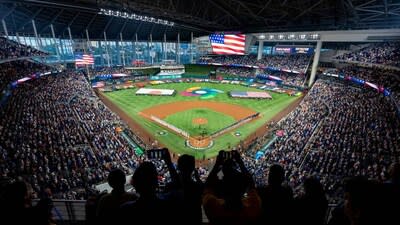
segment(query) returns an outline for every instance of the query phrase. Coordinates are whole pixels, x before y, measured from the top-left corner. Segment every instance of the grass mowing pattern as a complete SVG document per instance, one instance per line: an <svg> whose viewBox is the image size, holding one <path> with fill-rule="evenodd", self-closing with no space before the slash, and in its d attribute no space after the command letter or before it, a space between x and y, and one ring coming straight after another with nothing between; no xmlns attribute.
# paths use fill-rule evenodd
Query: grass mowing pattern
<svg viewBox="0 0 400 225"><path fill-rule="evenodd" d="M221 136L216 139L212 148L202 151L198 151L185 147L183 138L170 132L165 136L158 136L157 139L172 151L181 154L190 154L194 156L198 159L207 158L216 156L219 150L228 148L230 146L234 146L251 134L258 128L275 115L287 107L291 103L297 99L297 97L288 96L287 94L270 93L274 99L270 100L242 99L228 97L228 92L232 90L241 91L260 91L260 90L240 85L226 84L202 83L173 83L154 86L150 88L167 89L174 89L178 91L177 96L135 96L136 89L131 89L105 93L103 94L151 133L154 134L158 131L165 129L154 123L144 119L137 113L144 109L150 107L160 104L172 102L200 100L199 97L190 97L180 96L179 92L186 90L188 88L197 86L218 89L225 92L218 95L208 101L224 102L250 108L260 113L262 117L233 130L231 132ZM240 131L243 135L237 138L232 134L236 131Z"/></svg>
<svg viewBox="0 0 400 225"><path fill-rule="evenodd" d="M214 132L227 126L234 123L236 121L233 117L205 108L198 108L196 109L188 110L176 113L166 117L164 120L171 124L188 132L192 136L201 136L202 132L205 131L207 136ZM208 120L208 123L203 125L195 125L192 121L197 118L204 118Z"/></svg>

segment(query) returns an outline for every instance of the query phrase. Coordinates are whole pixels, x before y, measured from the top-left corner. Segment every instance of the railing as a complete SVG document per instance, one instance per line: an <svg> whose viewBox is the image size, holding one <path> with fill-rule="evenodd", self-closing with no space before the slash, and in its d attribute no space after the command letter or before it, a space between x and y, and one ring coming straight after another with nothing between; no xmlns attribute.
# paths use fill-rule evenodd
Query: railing
<svg viewBox="0 0 400 225"><path fill-rule="evenodd" d="M54 217L57 223L61 225L77 225L86 224L86 211L85 207L86 203L86 200L53 200L54 209L53 210ZM326 222L328 222L332 215L332 212L338 204L328 204L328 208L326 214ZM203 224L208 224L209 221L202 206L202 212ZM37 204L39 199L33 200L33 205Z"/></svg>
<svg viewBox="0 0 400 225"><path fill-rule="evenodd" d="M54 217L55 219L58 223L56 224L69 224L73 225L78 224L84 224L86 219L86 211L85 207L86 203L86 200L53 200L54 209L53 210ZM33 199L33 205L37 204L39 200L35 199L34 201Z"/></svg>

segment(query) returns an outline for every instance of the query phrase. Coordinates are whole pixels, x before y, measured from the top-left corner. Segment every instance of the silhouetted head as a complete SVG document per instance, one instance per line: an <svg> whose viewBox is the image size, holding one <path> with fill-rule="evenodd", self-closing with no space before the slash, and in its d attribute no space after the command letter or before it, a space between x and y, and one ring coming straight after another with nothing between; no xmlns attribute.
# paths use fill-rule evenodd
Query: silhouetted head
<svg viewBox="0 0 400 225"><path fill-rule="evenodd" d="M304 185L304 190L306 195L309 196L323 197L324 195L324 190L322 185L318 179L314 177L309 177L307 178L306 178L303 185Z"/></svg>
<svg viewBox="0 0 400 225"><path fill-rule="evenodd" d="M375 215L374 209L376 206L375 202L377 194L376 191L376 186L374 182L370 181L365 177L358 176L345 180L344 187L344 209L345 213L350 219L353 223L362 224L370 224L374 215Z"/></svg>
<svg viewBox="0 0 400 225"><path fill-rule="evenodd" d="M120 169L115 169L111 171L108 176L108 184L114 189L124 189L124 186L126 182L126 177L124 172Z"/></svg>
<svg viewBox="0 0 400 225"><path fill-rule="evenodd" d="M185 154L181 156L180 156L178 160L178 168L181 173L185 174L189 174L189 175L194 171L195 167L195 159L194 157L190 155Z"/></svg>
<svg viewBox="0 0 400 225"><path fill-rule="evenodd" d="M25 207L25 203L27 202L28 194L28 188L25 182L23 181L16 181L7 185L3 194L3 198L5 201L4 203L8 206L12 208L21 208Z"/></svg>
<svg viewBox="0 0 400 225"><path fill-rule="evenodd" d="M132 177L132 183L136 190L140 195L150 194L154 194L158 185L158 174L156 168L153 163L149 162L144 162L140 164L140 165L135 171Z"/></svg>
<svg viewBox="0 0 400 225"><path fill-rule="evenodd" d="M284 170L282 166L277 164L275 164L271 166L269 170L268 181L269 185L281 185L284 180L284 176L285 174Z"/></svg>
<svg viewBox="0 0 400 225"><path fill-rule="evenodd" d="M389 169L389 174L392 182L395 183L400 184L400 163L395 163L391 164L391 165Z"/></svg>

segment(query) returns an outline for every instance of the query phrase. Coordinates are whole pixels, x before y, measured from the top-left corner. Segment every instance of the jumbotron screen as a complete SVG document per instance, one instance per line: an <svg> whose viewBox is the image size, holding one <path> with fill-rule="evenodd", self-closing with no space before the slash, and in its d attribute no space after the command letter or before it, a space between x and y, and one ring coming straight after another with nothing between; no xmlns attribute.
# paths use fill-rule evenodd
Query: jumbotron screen
<svg viewBox="0 0 400 225"><path fill-rule="evenodd" d="M211 43L212 51L215 54L228 55L244 55L245 51L245 40L246 36L243 34L229 34L218 33L209 35L209 38Z"/></svg>

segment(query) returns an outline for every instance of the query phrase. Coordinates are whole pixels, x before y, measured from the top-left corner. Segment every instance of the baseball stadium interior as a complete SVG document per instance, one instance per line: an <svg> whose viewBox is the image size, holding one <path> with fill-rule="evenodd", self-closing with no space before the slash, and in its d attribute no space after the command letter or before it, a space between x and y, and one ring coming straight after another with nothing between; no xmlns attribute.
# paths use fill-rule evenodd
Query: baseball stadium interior
<svg viewBox="0 0 400 225"><path fill-rule="evenodd" d="M110 0L0 0L0 224L77 225L122 224L284 225L353 225L398 224L400 208L400 0Z"/></svg>

